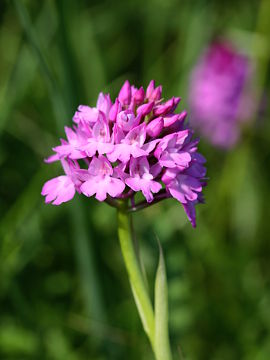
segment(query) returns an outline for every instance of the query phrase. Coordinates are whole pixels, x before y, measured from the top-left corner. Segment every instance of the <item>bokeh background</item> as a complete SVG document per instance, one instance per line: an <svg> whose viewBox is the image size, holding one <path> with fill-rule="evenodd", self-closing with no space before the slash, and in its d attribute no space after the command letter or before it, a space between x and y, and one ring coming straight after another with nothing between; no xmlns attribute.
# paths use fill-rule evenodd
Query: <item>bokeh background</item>
<svg viewBox="0 0 270 360"><path fill-rule="evenodd" d="M57 360L152 359L152 354L134 305L117 238L115 210L107 205L82 196L58 207L45 205L40 193L43 183L62 172L58 164L47 166L43 161L64 131L64 124L71 125L72 116L79 104L95 105L99 91L109 91L113 98L126 78L137 86L146 85L152 79L163 86L165 96L182 96L180 108L189 110L188 100L190 75L194 65L209 42L216 36L231 37L247 50L256 63L258 82L263 108L244 131L241 140L233 149L226 151L215 148L202 139L200 149L207 159L209 184L205 192L206 204L198 207L198 224L195 230L189 224L182 208L175 200L168 200L136 214L134 219L151 292L158 259L157 235L161 242L166 259L169 291L170 333L175 359L256 360L270 360L270 188L270 127L268 103L269 96L270 2L266 0L258 1L163 0L94 1L78 0L10 1L0 0L0 359L53 359Z"/></svg>

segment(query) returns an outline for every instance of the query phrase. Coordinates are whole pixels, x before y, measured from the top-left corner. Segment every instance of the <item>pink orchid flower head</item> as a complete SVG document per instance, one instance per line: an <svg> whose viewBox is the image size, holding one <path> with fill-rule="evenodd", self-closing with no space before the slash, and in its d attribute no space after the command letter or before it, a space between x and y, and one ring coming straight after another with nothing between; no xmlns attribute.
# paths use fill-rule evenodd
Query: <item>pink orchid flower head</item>
<svg viewBox="0 0 270 360"><path fill-rule="evenodd" d="M127 81L123 85L116 99L112 101L109 94L100 93L95 107L80 105L74 115L72 127L65 127L66 139L62 139L60 145L53 148L54 154L48 158L46 162L60 161L65 174L50 180L45 183L42 189L42 194L45 198L45 202L59 205L72 199L76 192L87 197L95 196L96 200L118 207L125 205L127 211L131 212L151 205L163 199L172 197L181 203L192 225L196 225L195 205L203 201L202 190L206 183L205 179L206 173L205 158L197 152L199 139L193 139L193 131L185 121L187 115L186 111L175 112L181 97L175 97L162 101L162 87L151 80L146 90L142 87L136 87ZM136 203L135 195L140 191L145 199L140 203Z"/></svg>

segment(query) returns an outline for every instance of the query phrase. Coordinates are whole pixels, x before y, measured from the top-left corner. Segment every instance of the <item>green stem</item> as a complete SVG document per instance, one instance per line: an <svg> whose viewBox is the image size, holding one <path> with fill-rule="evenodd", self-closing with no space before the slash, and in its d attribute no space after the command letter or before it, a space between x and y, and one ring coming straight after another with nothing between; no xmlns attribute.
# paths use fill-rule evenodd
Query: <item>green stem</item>
<svg viewBox="0 0 270 360"><path fill-rule="evenodd" d="M150 341L153 350L155 353L155 346L154 342L155 336L155 324L153 308L151 303L137 258L134 246L132 239L130 220L131 215L127 213L125 208L120 208L122 209L118 209L118 234L123 257L128 274L131 286L135 300L142 323L145 331Z"/></svg>

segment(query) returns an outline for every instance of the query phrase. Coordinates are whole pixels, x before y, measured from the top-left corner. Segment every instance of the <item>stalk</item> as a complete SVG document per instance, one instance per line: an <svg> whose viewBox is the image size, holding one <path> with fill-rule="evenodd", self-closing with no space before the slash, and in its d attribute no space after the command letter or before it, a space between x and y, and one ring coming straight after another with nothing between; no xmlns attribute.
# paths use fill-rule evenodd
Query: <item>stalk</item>
<svg viewBox="0 0 270 360"><path fill-rule="evenodd" d="M135 246L133 239L133 235L131 217L132 216L128 211L127 204L123 202L117 211L118 217L118 234L122 253L124 261L128 274L131 287L135 301L144 330L148 337L156 360L172 360L168 331L168 310L167 287L166 273L163 255L160 247L160 259L156 277L155 290L155 313L147 290L147 288L140 264L138 250Z"/></svg>
<svg viewBox="0 0 270 360"><path fill-rule="evenodd" d="M130 219L131 221L131 215L126 212L125 208L119 208L118 211L118 233L120 244L121 249L124 261L128 274L133 294L135 301L142 323L144 330L148 337L152 347L152 348L155 353L155 346L154 342L155 336L155 326L154 313L153 309L147 290L143 277L136 254L134 246L132 239L131 227Z"/></svg>

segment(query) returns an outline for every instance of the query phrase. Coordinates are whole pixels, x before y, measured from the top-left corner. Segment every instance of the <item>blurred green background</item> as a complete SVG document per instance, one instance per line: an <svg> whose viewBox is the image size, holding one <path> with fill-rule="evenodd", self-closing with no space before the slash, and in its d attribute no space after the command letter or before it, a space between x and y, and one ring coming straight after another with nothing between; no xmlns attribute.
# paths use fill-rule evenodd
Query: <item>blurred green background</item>
<svg viewBox="0 0 270 360"><path fill-rule="evenodd" d="M268 70L270 35L270 1L246 1L168 0L90 1L82 0L0 1L0 284L0 359L94 359L153 359L150 347L144 334L132 297L117 238L115 210L95 200L77 196L72 202L57 207L45 205L40 193L44 181L61 173L59 165L45 165L42 159L51 154L51 147L57 144L59 136L64 135L64 123L69 125L78 104L95 105L99 91L109 91L114 97L125 79L145 87L152 78L163 85L165 97L182 96L181 109L188 108L188 83L191 70L207 43L216 35L234 34L257 60L260 89L268 99L270 82ZM269 111L267 106L262 117L249 128L236 148L226 152L218 151L202 140L200 150L208 160L209 184L205 192L206 204L198 207L197 230L191 227L180 204L172 199L135 214L134 219L151 292L158 259L157 235L165 252L169 287L170 331L175 359L256 360L270 360L270 220L270 134Z"/></svg>

